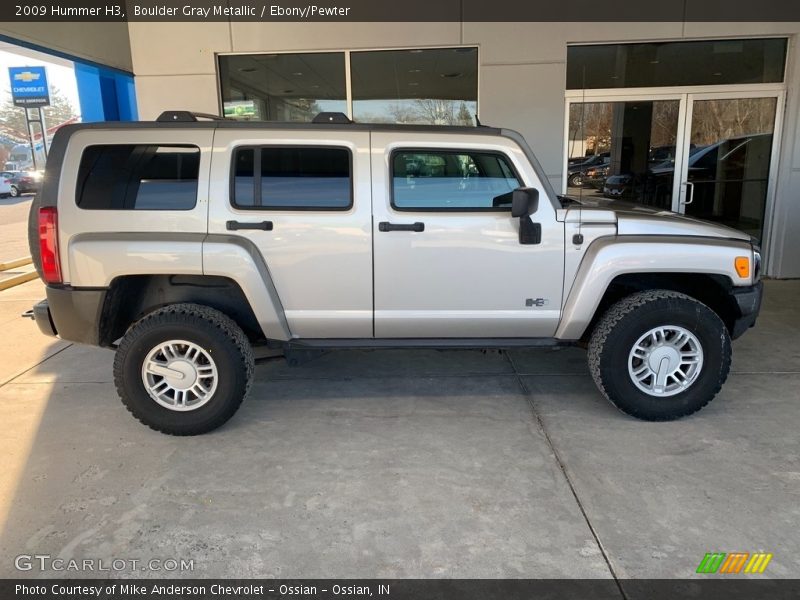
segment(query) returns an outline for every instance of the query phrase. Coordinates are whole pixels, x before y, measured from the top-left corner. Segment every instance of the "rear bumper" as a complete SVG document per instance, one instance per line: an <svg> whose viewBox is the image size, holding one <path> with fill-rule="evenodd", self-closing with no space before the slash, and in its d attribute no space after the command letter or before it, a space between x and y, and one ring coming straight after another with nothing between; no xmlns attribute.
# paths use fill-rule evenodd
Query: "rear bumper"
<svg viewBox="0 0 800 600"><path fill-rule="evenodd" d="M738 338L748 329L754 325L760 311L763 295L763 282L759 282L755 285L750 287L738 288L734 288L732 293L737 305L739 312L739 317L734 321L731 333L732 340Z"/></svg>
<svg viewBox="0 0 800 600"><path fill-rule="evenodd" d="M34 319L41 332L46 335L59 337L65 340L92 345L100 345L100 323L107 290L103 289L86 289L66 287L57 287L47 286L47 299L40 302L33 307Z"/></svg>

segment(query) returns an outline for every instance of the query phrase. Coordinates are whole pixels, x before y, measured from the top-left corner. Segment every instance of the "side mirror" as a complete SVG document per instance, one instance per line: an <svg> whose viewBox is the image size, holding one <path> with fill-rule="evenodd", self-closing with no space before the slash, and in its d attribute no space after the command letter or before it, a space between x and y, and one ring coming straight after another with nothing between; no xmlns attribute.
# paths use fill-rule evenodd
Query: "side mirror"
<svg viewBox="0 0 800 600"><path fill-rule="evenodd" d="M541 224L532 222L530 216L538 210L539 191L534 188L518 188L512 192L512 217L517 217L520 219L519 228L519 240L520 244L539 244L541 241Z"/></svg>
<svg viewBox="0 0 800 600"><path fill-rule="evenodd" d="M535 213L538 208L539 193L537 189L533 188L518 188L513 191L512 196L512 217L527 217Z"/></svg>

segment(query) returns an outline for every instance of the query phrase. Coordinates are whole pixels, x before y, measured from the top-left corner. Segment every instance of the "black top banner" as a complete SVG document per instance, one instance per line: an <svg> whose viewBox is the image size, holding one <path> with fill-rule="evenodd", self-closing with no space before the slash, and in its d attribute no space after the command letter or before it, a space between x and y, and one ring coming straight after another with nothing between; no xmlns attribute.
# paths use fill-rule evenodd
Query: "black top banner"
<svg viewBox="0 0 800 600"><path fill-rule="evenodd" d="M800 21L800 2L793 0L671 0L664 2L641 0L569 0L563 1L541 0L40 0L3 0L0 4L0 21L36 22L191 21L220 21L279 22L283 21L350 22L556 22L767 22Z"/></svg>

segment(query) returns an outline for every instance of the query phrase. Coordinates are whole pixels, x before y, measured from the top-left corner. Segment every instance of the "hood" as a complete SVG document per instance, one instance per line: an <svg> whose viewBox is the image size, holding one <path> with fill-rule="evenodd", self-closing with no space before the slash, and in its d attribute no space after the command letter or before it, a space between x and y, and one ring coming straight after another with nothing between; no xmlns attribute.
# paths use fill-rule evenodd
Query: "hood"
<svg viewBox="0 0 800 600"><path fill-rule="evenodd" d="M750 235L726 226L669 211L655 209L621 201L602 198L584 199L580 200L569 197L577 204L595 213L599 210L606 210L616 215L618 235L680 235L723 238L750 241Z"/></svg>

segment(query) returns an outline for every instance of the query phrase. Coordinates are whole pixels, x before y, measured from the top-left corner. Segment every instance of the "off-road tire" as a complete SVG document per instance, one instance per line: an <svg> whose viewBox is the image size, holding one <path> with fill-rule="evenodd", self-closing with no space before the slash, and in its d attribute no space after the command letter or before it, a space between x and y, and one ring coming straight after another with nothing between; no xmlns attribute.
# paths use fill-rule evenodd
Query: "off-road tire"
<svg viewBox="0 0 800 600"><path fill-rule="evenodd" d="M221 426L233 416L249 392L254 370L254 359L250 343L240 327L230 318L217 310L197 304L182 303L168 306L148 314L129 328L117 349L114 365L115 385L124 405L140 422L157 431L171 435L184 436L203 434ZM192 342L202 347L215 360L219 382L209 402L194 410L179 412L163 407L150 397L142 380L142 365L148 353L159 344L174 339Z"/></svg>
<svg viewBox="0 0 800 600"><path fill-rule="evenodd" d="M588 347L588 361L591 374L601 393L622 412L640 419L650 421L669 421L693 414L709 403L720 390L729 373L731 358L731 341L727 328L718 315L706 305L684 294L666 290L649 290L628 296L611 306L598 322L593 330ZM702 346L704 361L700 372L693 384L685 390L672 396L664 397L651 396L637 388L628 372L628 355L638 338L652 328L668 324L683 327L694 334Z"/></svg>
<svg viewBox="0 0 800 600"><path fill-rule="evenodd" d="M29 249L34 267L41 280L42 272L40 254L38 227L38 214L41 203L38 193L32 200L30 205L28 219L28 225L27 232Z"/></svg>

